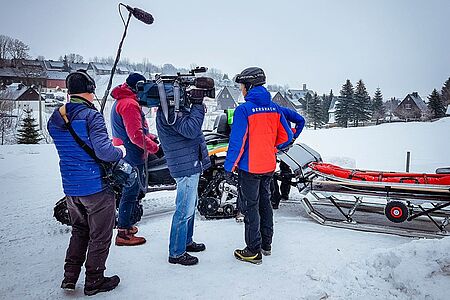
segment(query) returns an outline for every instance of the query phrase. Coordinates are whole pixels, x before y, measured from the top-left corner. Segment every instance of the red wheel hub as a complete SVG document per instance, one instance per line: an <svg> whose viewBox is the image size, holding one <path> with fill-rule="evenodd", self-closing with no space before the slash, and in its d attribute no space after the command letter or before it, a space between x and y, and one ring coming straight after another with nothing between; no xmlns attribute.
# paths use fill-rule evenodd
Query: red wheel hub
<svg viewBox="0 0 450 300"><path fill-rule="evenodd" d="M402 209L399 207L392 207L390 211L391 216L395 218L401 218L403 214Z"/></svg>

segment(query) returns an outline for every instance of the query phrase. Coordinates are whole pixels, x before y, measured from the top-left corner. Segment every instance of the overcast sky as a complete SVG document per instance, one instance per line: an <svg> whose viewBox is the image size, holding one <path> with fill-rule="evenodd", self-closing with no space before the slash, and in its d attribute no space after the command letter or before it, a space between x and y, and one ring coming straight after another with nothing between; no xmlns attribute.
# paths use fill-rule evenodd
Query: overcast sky
<svg viewBox="0 0 450 300"><path fill-rule="evenodd" d="M189 67L192 63L217 68L232 76L249 66L260 66L265 70L269 83L288 84L291 88L300 87L304 82L310 88L320 93L328 93L332 88L336 95L347 78L354 83L362 77L371 95L377 87L381 88L385 99L393 96L402 97L413 91L418 91L424 99L435 88L440 89L445 80L450 77L450 0L313 0L308 1L292 0L233 0L219 1L207 0L159 1L129 0L127 4L141 8L153 14L155 22L150 26L132 19L121 56L140 63L145 56L153 63L159 65L170 63L178 67ZM123 28L117 7L118 2L110 0L44 0L36 1L16 0L12 1L0 0L0 33L19 39L30 46L32 57L42 55L47 59L55 59L66 53L79 53L87 60L96 56L104 57L115 56Z"/></svg>

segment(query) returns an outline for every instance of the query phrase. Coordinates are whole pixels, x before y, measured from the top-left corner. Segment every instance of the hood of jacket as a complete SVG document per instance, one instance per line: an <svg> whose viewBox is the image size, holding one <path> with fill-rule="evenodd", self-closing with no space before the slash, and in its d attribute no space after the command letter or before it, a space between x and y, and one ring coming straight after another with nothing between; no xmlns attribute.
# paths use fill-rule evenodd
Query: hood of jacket
<svg viewBox="0 0 450 300"><path fill-rule="evenodd" d="M124 83L116 87L112 90L111 95L114 99L118 100L126 98L131 98L137 100L137 97L135 93L130 89L126 83Z"/></svg>
<svg viewBox="0 0 450 300"><path fill-rule="evenodd" d="M245 97L245 101L249 101L259 106L267 106L270 104L271 100L271 96L270 94L264 86L257 86L250 89Z"/></svg>

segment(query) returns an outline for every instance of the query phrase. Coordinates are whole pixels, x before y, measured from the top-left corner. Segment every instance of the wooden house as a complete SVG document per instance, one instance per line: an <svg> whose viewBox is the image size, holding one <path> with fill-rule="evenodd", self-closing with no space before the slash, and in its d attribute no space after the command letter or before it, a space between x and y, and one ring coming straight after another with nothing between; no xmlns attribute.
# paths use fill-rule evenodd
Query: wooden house
<svg viewBox="0 0 450 300"><path fill-rule="evenodd" d="M426 103L425 103L417 92L412 93L407 95L394 111L394 115L403 120L409 121L412 120L420 120L425 118L428 110Z"/></svg>

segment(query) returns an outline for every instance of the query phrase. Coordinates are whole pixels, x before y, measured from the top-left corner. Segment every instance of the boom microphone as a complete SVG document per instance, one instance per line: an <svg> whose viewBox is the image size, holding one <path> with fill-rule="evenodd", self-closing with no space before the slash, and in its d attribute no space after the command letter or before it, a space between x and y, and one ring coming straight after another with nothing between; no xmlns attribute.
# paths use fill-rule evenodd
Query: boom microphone
<svg viewBox="0 0 450 300"><path fill-rule="evenodd" d="M152 24L154 22L154 18L153 17L150 13L146 12L143 10L138 8L134 8L128 5L124 5L131 14L137 19L148 25Z"/></svg>
<svg viewBox="0 0 450 300"><path fill-rule="evenodd" d="M194 83L195 87L202 89L210 89L214 88L214 81L212 78L206 77L198 77L194 79Z"/></svg>

